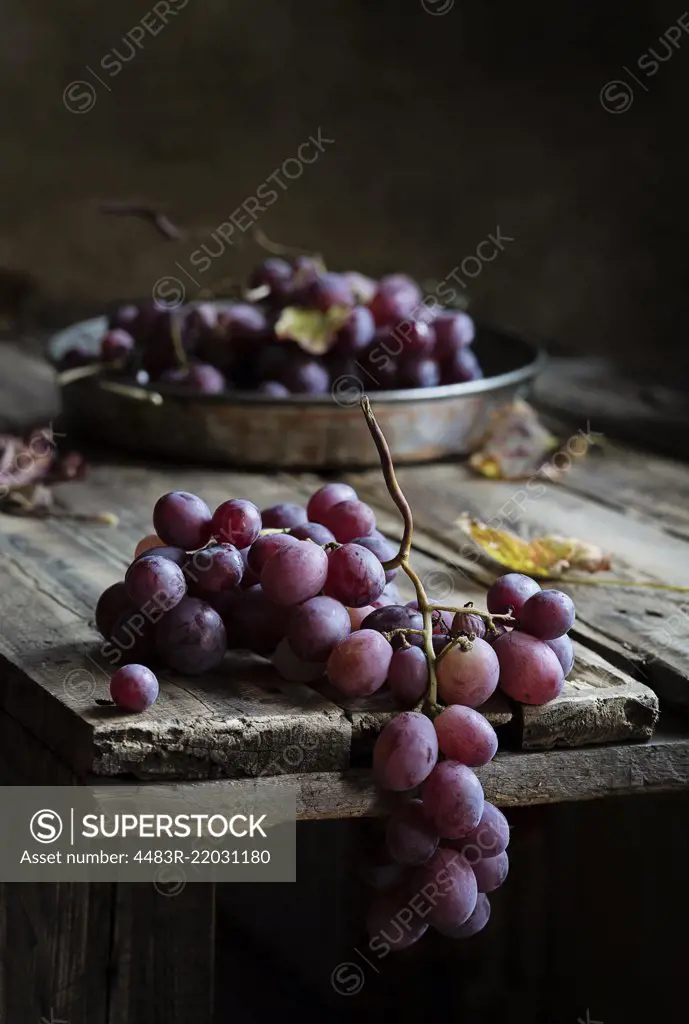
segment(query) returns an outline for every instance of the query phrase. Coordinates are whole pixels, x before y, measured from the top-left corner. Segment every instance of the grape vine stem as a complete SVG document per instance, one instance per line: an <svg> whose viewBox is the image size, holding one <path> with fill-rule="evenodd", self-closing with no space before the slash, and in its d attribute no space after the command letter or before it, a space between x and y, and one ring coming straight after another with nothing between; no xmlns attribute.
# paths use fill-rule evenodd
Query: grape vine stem
<svg viewBox="0 0 689 1024"><path fill-rule="evenodd" d="M368 397L362 396L360 405L379 456L386 486L403 519L403 535L398 554L382 564L385 571L401 567L414 585L417 598L418 607L423 617L423 634L424 646L429 672L429 683L425 703L426 712L433 713L437 705L437 682L435 670L436 658L432 641L432 611L422 582L410 563L413 529L413 518L410 506L396 478L392 457L388 444L375 418Z"/></svg>

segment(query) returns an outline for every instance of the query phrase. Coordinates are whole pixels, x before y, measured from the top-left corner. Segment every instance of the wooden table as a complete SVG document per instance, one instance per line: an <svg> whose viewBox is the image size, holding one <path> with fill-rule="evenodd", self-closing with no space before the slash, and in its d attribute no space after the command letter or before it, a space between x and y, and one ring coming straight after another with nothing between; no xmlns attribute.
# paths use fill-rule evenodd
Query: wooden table
<svg viewBox="0 0 689 1024"><path fill-rule="evenodd" d="M120 522L116 529L58 519L41 520L4 516L0 524L0 780L5 784L84 784L100 778L181 781L191 787L232 787L259 775L276 787L297 781L299 818L356 818L385 812L387 801L374 789L368 768L372 741L393 710L386 697L347 702L326 690L286 684L260 659L234 654L216 674L194 680L165 674L159 702L143 716L122 718L94 701L108 696L108 676L93 625L93 609L101 590L122 577L138 539L151 530L150 512L158 495L175 488L200 493L211 506L231 496L246 497L263 507L279 500L303 501L319 483L313 475L261 475L137 463L105 452L92 462L89 479L57 488L60 499L74 512L113 512ZM689 703L689 594L638 586L564 585L577 605L576 664L562 696L545 708L520 708L496 697L484 711L499 730L503 748L494 762L479 772L489 799L506 807L686 788L689 783L689 730L683 717ZM41 1020L54 1006L72 1024L149 1024L209 1024L212 1012L214 891L211 885L190 885L174 899L163 899L151 885L4 885L1 926L14 954L0 981L0 1000L7 1022ZM465 465L452 463L403 469L397 474L415 515L414 562L432 598L480 601L494 574L476 564L453 521L464 510L485 519L496 516L523 535L556 532L597 543L612 553L614 578L637 583L689 586L689 467L615 443L606 437L585 459L575 462L558 485L546 481L535 498L522 485L478 479ZM36 420L37 407L49 419L55 398L45 374L34 361L6 347L0 352L0 381L7 414L20 381L24 396L13 411ZM380 529L398 538L401 525L377 470L346 477L377 512Z"/></svg>

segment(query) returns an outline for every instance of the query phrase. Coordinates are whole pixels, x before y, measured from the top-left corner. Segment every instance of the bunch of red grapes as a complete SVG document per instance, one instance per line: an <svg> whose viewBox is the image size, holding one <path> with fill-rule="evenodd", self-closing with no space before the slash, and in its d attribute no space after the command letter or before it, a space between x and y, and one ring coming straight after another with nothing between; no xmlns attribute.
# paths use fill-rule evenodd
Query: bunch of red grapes
<svg viewBox="0 0 689 1024"><path fill-rule="evenodd" d="M226 303L200 302L172 310L151 302L120 307L111 317L97 356L77 347L66 352L59 369L63 370L98 361L145 387L149 382L179 385L198 393L211 394L234 390L255 391L278 399L293 394L326 395L339 378L354 376L370 391L427 387L471 381L483 375L471 345L475 335L474 323L466 313L442 308L435 300L425 302L419 284L404 274L394 274L375 280L358 273L326 273L316 260L301 256L292 262L279 258L266 259L251 274L247 296L260 295L260 300ZM315 354L284 333L276 334L277 323L286 309L337 313L321 353Z"/></svg>
<svg viewBox="0 0 689 1024"><path fill-rule="evenodd" d="M497 734L479 710L498 688L512 698L526 704L542 704L559 695L573 663L573 646L567 634L574 621L574 606L566 594L542 588L530 578L513 572L498 579L487 593L488 613L479 613L471 604L454 610L440 606L431 612L438 701L429 707L429 666L424 647L423 616L416 601L402 605L394 579L398 569L384 567L397 553L376 527L375 513L347 483L328 483L313 494L305 507L287 502L260 511L251 501L230 498L213 511L197 496L186 492L169 492L157 501L152 518L156 533L141 540L124 580L105 590L96 608L96 625L121 664L111 682L111 696L123 709L145 710L158 696L158 682L150 667L160 665L190 675L216 670L228 649L246 649L269 659L287 681L314 684L322 680L347 697L365 697L387 686L403 710L384 727L375 744L372 762L377 783L386 790L411 793L421 786L421 797L406 801L392 817L369 926L372 935L392 929L411 899L443 875L446 887L426 915L404 915L405 929L395 948L406 948L432 925L444 934L462 937L476 933L487 923L490 910L486 894L499 886L507 875L508 825L500 811L485 800L475 769L488 763L498 750Z"/></svg>

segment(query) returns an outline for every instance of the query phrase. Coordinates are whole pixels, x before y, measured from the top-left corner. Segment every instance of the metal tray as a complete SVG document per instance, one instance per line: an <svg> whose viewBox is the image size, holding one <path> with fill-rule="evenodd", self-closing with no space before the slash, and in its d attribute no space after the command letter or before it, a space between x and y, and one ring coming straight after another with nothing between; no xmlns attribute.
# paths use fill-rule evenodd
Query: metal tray
<svg viewBox="0 0 689 1024"><path fill-rule="evenodd" d="M366 387L364 370L359 381L340 377L329 396L296 395L280 400L252 392L233 391L218 395L194 395L177 385L154 384L137 390L138 397L115 376L85 377L62 386L63 413L71 430L141 455L248 468L275 468L316 469L373 466L379 461L358 402ZM546 359L537 348L511 334L477 326L475 349L486 376L480 381L430 388L370 392L371 404L397 463L426 461L469 454L484 429L492 409L525 393ZM81 346L95 351L107 325L105 317L79 322L53 336L49 346L49 357L56 363L69 347Z"/></svg>

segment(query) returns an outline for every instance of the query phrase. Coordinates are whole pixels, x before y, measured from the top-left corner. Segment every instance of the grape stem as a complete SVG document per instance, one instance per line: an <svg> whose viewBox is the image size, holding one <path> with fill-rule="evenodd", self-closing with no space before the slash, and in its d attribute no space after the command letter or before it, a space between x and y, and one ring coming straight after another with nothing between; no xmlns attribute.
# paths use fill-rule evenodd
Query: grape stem
<svg viewBox="0 0 689 1024"><path fill-rule="evenodd" d="M435 671L436 658L432 641L432 609L430 605L421 580L410 564L413 529L413 518L410 506L397 481L391 454L388 444L375 418L368 398L364 395L361 399L360 404L373 440L379 455L382 471L388 492L401 514L404 526L402 541L397 555L392 559L382 564L385 571L401 567L414 585L419 610L423 617L423 630L424 650L428 665L429 683L423 710L431 716L437 707L437 681Z"/></svg>
<svg viewBox="0 0 689 1024"><path fill-rule="evenodd" d="M518 626L518 621L512 614L493 614L476 609L472 604L459 608L451 606L437 605L432 606L432 610L446 611L474 615L485 620L488 628L493 632L497 632L495 622L501 622L508 626L513 627Z"/></svg>

